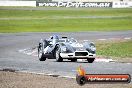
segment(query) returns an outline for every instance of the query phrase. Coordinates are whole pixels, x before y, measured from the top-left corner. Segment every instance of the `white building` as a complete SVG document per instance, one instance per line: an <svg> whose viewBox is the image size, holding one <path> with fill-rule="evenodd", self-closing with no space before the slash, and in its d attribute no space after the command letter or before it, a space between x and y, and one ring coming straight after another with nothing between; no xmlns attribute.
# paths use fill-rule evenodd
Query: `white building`
<svg viewBox="0 0 132 88"><path fill-rule="evenodd" d="M66 1L75 2L107 2L120 1L132 1L132 0L53 0L51 1L55 1L59 2L57 1L68 2Z"/></svg>

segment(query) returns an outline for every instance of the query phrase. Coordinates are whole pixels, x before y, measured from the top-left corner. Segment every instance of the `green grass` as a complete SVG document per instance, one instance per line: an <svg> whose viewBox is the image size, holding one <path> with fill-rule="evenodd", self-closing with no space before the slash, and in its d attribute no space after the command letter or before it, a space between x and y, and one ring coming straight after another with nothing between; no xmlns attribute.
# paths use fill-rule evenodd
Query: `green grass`
<svg viewBox="0 0 132 88"><path fill-rule="evenodd" d="M65 32L84 31L109 31L128 30L132 30L132 9L111 9L113 8L107 9L98 9L96 8L86 9L78 8L80 9L73 8L65 9L63 8L59 10L51 10L51 7L50 10L6 10L10 8L9 7L0 7L0 9L2 9L0 12L0 32ZM13 8L15 7L10 7ZM23 8L22 6L21 8ZM6 8L4 9L2 8Z"/></svg>
<svg viewBox="0 0 132 88"><path fill-rule="evenodd" d="M132 40L130 41L123 42L109 43L103 43L97 44L97 55L109 56L116 57L127 58L125 57L130 58L132 58Z"/></svg>

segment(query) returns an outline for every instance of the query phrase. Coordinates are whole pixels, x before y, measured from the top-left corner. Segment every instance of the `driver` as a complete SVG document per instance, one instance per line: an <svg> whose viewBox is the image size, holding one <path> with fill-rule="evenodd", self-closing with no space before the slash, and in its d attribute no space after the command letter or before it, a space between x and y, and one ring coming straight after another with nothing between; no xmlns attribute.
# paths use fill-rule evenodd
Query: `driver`
<svg viewBox="0 0 132 88"><path fill-rule="evenodd" d="M44 54L52 52L52 51L54 48L57 42L59 42L59 36L58 35L54 35L52 36L48 39L49 43L49 47L48 45L44 50Z"/></svg>

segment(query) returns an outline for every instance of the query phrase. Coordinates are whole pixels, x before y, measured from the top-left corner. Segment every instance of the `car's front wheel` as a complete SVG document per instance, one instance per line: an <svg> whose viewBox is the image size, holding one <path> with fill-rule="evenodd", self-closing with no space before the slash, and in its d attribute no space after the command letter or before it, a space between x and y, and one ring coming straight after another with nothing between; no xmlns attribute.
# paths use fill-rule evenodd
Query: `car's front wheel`
<svg viewBox="0 0 132 88"><path fill-rule="evenodd" d="M38 51L38 57L40 61L45 61L46 59L46 57L44 57L44 54L41 46L40 48L39 46Z"/></svg>
<svg viewBox="0 0 132 88"><path fill-rule="evenodd" d="M95 59L96 58L89 58L87 59L88 63L93 63Z"/></svg>

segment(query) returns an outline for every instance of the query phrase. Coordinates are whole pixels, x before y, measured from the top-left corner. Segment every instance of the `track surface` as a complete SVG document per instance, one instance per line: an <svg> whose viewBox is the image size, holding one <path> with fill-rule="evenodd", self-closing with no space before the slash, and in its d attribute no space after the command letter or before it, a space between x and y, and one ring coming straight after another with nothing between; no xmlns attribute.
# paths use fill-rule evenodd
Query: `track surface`
<svg viewBox="0 0 132 88"><path fill-rule="evenodd" d="M69 32L63 33L0 33L0 69L9 68L15 69L21 71L33 72L38 73L50 74L54 74L62 76L66 76L75 77L77 67L82 66L86 69L87 73L91 74L92 73L102 73L106 74L111 73L117 73L115 74L122 73L127 73L132 75L132 64L130 63L114 63L96 62L92 63L82 62L70 62L66 61L62 62L56 62L55 59L49 60L44 61L46 62L40 62L37 57L31 56L18 52L18 50L22 49L29 48L37 46L38 43L41 38L46 38L52 35L53 34L58 34L62 36L67 36L76 38L78 40L95 40L100 39L119 38L132 38L132 31L117 31L119 32L113 31L115 32L86 32L68 33Z"/></svg>

